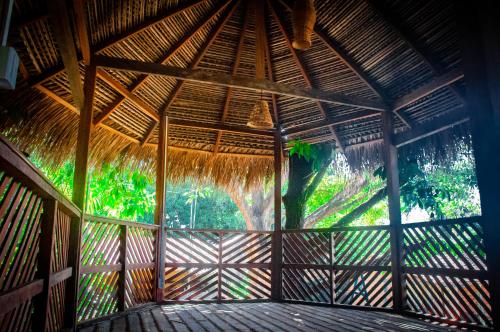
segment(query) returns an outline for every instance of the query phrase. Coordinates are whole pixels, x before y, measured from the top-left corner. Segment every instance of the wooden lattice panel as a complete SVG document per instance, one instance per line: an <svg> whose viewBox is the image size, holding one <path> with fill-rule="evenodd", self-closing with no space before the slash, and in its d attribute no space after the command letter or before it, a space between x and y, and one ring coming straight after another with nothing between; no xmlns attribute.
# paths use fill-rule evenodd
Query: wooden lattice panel
<svg viewBox="0 0 500 332"><path fill-rule="evenodd" d="M140 304L153 301L154 273L155 247L155 234L154 230L137 227L128 227L127 238L127 265L129 269L126 273L125 303L127 308L133 307Z"/></svg>
<svg viewBox="0 0 500 332"><path fill-rule="evenodd" d="M381 271L361 272L349 270L343 271L336 271L334 283L335 287L335 303L360 306L379 307L383 307L388 308L392 307L392 294L391 273L386 271Z"/></svg>
<svg viewBox="0 0 500 332"><path fill-rule="evenodd" d="M483 235L483 231L478 218L472 218L461 220L413 224L405 225L403 231L403 264L405 271L407 291L408 310L423 315L455 322L483 326L491 326L491 306Z"/></svg>
<svg viewBox="0 0 500 332"><path fill-rule="evenodd" d="M21 332L28 331L32 331L32 319L31 315L33 308L32 301L27 301L13 310L0 317L0 331L17 331Z"/></svg>
<svg viewBox="0 0 500 332"><path fill-rule="evenodd" d="M120 226L115 224L91 221L85 221L83 226L82 235L81 258L81 264L88 266L103 265L118 264L120 255Z"/></svg>
<svg viewBox="0 0 500 332"><path fill-rule="evenodd" d="M167 267L165 271L165 277L164 296L165 300L186 301L216 300L218 295L218 269L213 267L210 268L196 267L189 268L185 267Z"/></svg>
<svg viewBox="0 0 500 332"><path fill-rule="evenodd" d="M344 267L355 266L390 266L390 238L389 229L365 228L361 228L336 231L333 238L334 246L334 257L335 265Z"/></svg>
<svg viewBox="0 0 500 332"><path fill-rule="evenodd" d="M102 273L91 273L80 275L78 301L78 320L82 321L91 319L110 314L118 311L118 284L119 274L116 272L104 272Z"/></svg>
<svg viewBox="0 0 500 332"><path fill-rule="evenodd" d="M272 235L269 233L227 233L222 235L222 263L235 264L266 263L270 263L271 259L271 245Z"/></svg>
<svg viewBox="0 0 500 332"><path fill-rule="evenodd" d="M272 236L270 232L179 230L168 230L166 242L166 262L164 295L166 300L175 301L243 300L266 299L270 298L270 269Z"/></svg>
<svg viewBox="0 0 500 332"><path fill-rule="evenodd" d="M330 303L331 301L331 270L327 269L313 268L308 269L298 268L285 268L283 271L283 287L282 291L284 300L292 300L319 303Z"/></svg>
<svg viewBox="0 0 500 332"><path fill-rule="evenodd" d="M42 199L37 195L11 177L0 171L0 292L4 292L26 284L34 280L38 258L40 235L41 217L43 209ZM31 329L32 302L28 301L0 317L0 331L25 331Z"/></svg>
<svg viewBox="0 0 500 332"><path fill-rule="evenodd" d="M60 210L57 210L57 215L54 228L54 241L52 249L51 273L55 273L63 270L68 267L68 261L70 234L71 218ZM66 280L64 280L52 286L50 290L49 303L48 330L51 331L59 331L63 328L65 304Z"/></svg>
<svg viewBox="0 0 500 332"><path fill-rule="evenodd" d="M295 232L291 233L283 233L283 264L330 264L330 246L329 248L331 234L328 232Z"/></svg>
<svg viewBox="0 0 500 332"><path fill-rule="evenodd" d="M221 298L224 300L244 300L269 299L271 295L271 273L269 269L253 268L224 268L220 271L222 272L221 281Z"/></svg>
<svg viewBox="0 0 500 332"><path fill-rule="evenodd" d="M167 231L166 240L166 254L165 259L167 263L218 263L219 251L219 244L220 236L218 232L214 231L200 232L202 231L172 231Z"/></svg>
<svg viewBox="0 0 500 332"><path fill-rule="evenodd" d="M406 226L403 231L404 254L404 264L408 267L419 267L484 271L487 269L486 262L486 257L482 229L478 221L471 220L471 222L449 223L443 223L443 225L435 224L427 226L421 224L417 227L410 225Z"/></svg>
<svg viewBox="0 0 500 332"><path fill-rule="evenodd" d="M491 312L490 295L487 281L460 277L408 274L406 279L409 310L418 313L437 318L446 319L452 321L479 325L484 326L491 326Z"/></svg>

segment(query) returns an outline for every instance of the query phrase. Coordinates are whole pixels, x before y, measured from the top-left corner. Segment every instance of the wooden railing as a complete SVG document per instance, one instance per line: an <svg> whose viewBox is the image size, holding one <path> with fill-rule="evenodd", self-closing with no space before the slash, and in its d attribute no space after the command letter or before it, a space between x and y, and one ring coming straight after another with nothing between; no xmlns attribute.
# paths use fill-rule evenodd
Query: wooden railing
<svg viewBox="0 0 500 332"><path fill-rule="evenodd" d="M155 282L158 226L116 220L92 216L82 217L81 211L54 188L49 182L26 158L7 142L0 138L0 331L28 331L34 329L55 331L65 327L74 328L76 323L101 317L155 300L156 290ZM324 230L287 230L279 232L166 229L164 300L176 302L225 301L265 301L271 298L272 236L279 236L282 252L282 301L318 304L367 307L388 310L393 307L393 282L391 266L391 226L347 227ZM467 327L492 327L490 292L481 218L463 219L417 223L403 225L401 237L403 253L400 264L403 275L403 309L405 313Z"/></svg>
<svg viewBox="0 0 500 332"><path fill-rule="evenodd" d="M409 224L403 226L403 270L405 274L408 312L420 314L438 320L455 324L474 326L492 326L491 309L485 249L480 217L472 218L442 221Z"/></svg>
<svg viewBox="0 0 500 332"><path fill-rule="evenodd" d="M392 304L392 290L390 265L389 228L384 225L374 227L346 227L334 229L316 230L283 230L283 271L282 292L284 301L363 306L383 308L390 308Z"/></svg>
<svg viewBox="0 0 500 332"><path fill-rule="evenodd" d="M86 215L83 224L81 242L81 265L78 295L78 318L80 322L108 315L149 302L154 301L155 282L154 278L155 270L155 244L158 226L118 220Z"/></svg>
<svg viewBox="0 0 500 332"><path fill-rule="evenodd" d="M71 327L75 325L76 289L75 270L78 264L78 234L81 214L78 208L57 191L41 173L13 146L0 137L0 331L30 331L34 325L40 330L58 331L63 327Z"/></svg>
<svg viewBox="0 0 500 332"><path fill-rule="evenodd" d="M271 293L271 244L272 232L247 231L193 230L179 229L166 229L166 260L164 297L166 301L184 302L189 301L220 301L269 300Z"/></svg>

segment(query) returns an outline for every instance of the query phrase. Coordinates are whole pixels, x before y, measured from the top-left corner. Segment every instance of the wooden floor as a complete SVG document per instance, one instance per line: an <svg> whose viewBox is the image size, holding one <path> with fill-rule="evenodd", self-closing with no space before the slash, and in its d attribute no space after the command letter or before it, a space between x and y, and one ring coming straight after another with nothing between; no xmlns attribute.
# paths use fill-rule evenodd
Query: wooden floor
<svg viewBox="0 0 500 332"><path fill-rule="evenodd" d="M152 306L105 321L80 327L80 331L224 331L351 331L355 332L364 331L449 331L453 330L434 325L415 319L387 313L315 306L277 303L242 303L240 304L193 304Z"/></svg>

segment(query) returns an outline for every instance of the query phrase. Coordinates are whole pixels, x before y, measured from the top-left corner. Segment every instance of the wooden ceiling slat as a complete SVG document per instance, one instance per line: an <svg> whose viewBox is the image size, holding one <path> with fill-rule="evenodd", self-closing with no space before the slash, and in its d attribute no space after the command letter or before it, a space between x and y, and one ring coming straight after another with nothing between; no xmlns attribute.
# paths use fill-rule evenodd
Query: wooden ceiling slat
<svg viewBox="0 0 500 332"><path fill-rule="evenodd" d="M214 8L200 24L199 24L180 40L170 48L168 52L157 62L161 64L164 64L170 61L172 57L176 55L179 50L197 34L210 22L226 8L230 1L226 1L221 3L218 7ZM97 118L95 119L94 124L97 124L103 121L112 114L115 110L119 108L121 104L125 101L127 97L123 96L114 103L104 112ZM130 89L130 92L133 93L140 89L146 82L149 75L142 75L133 85Z"/></svg>
<svg viewBox="0 0 500 332"><path fill-rule="evenodd" d="M161 16L152 18L146 21L134 28L106 41L106 42L92 49L91 53L97 53L106 50L120 42L129 38L157 24L182 12L207 0L195 0L184 3L182 6L173 9ZM32 80L31 84L35 86L40 84L52 78L64 70L64 67L57 66L43 75ZM68 13L63 14L64 18L68 19ZM50 0L52 1L48 1L49 4L54 4L57 2ZM66 30L70 34L70 28L69 24ZM74 59L78 59L75 53Z"/></svg>
<svg viewBox="0 0 500 332"><path fill-rule="evenodd" d="M72 34L68 11L67 10L65 0L52 0L47 3L49 13L50 21L53 28L52 31L56 41L59 46L59 50L67 73L69 82L75 105L80 109L83 105L84 98L83 93L83 88L74 40Z"/></svg>
<svg viewBox="0 0 500 332"><path fill-rule="evenodd" d="M304 65L298 55L295 49L294 49L285 29L283 23L280 18L277 14L274 8L272 3L268 0L268 4L271 9L272 14L282 34L288 48L307 85L308 88L313 88L313 85ZM328 127L332 134L340 151L344 153L344 146L333 125L329 125ZM328 115L320 101L315 101L316 105L325 119L328 119Z"/></svg>
<svg viewBox="0 0 500 332"><path fill-rule="evenodd" d="M248 8L245 9L244 19L237 48L235 60L233 65L232 74L233 76L237 74L238 68L240 63L243 46L244 41L248 23L249 16L248 13ZM233 90L230 86L227 90L225 99L223 111L221 119L221 124L224 124L226 120L228 114L231 97ZM214 146L213 153L215 156L218 152L222 137L224 131L219 131Z"/></svg>

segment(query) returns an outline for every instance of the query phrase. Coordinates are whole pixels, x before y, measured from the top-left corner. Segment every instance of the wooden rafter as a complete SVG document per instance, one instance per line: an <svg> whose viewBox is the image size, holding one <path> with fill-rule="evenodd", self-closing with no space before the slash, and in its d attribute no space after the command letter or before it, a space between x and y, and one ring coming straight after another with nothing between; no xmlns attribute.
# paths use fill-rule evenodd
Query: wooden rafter
<svg viewBox="0 0 500 332"><path fill-rule="evenodd" d="M82 60L85 65L87 65L90 63L91 51L90 44L88 36L87 22L85 10L85 6L86 0L74 0L74 6L76 27L79 40L80 44L80 47L82 55Z"/></svg>
<svg viewBox="0 0 500 332"><path fill-rule="evenodd" d="M119 58L115 58L103 56L95 56L99 67L132 72L153 74L155 75L171 77L180 80L222 86L233 87L262 92L279 94L297 98L306 99L341 105L356 107L369 110L381 111L388 111L384 106L377 101L326 91L320 90L313 88L309 89L272 82L266 79L260 80L253 78L238 76L232 76L228 74L220 73L214 73L206 70L196 69L188 69L159 64Z"/></svg>
<svg viewBox="0 0 500 332"><path fill-rule="evenodd" d="M69 19L65 0L54 0L47 3L49 13L50 21L53 28L53 33L56 41L59 46L59 52L62 58L65 69L67 73L70 87L76 107L80 109L83 105L84 98L83 93L83 88L74 40L71 31L71 25Z"/></svg>
<svg viewBox="0 0 500 332"><path fill-rule="evenodd" d="M423 60L435 75L443 75L444 69L438 62L434 60L434 56L422 45L418 41L413 35L415 34L411 30L404 27L399 21L380 1L374 0L365 0L371 7L392 29L399 37L401 39ZM451 90L461 103L465 104L464 98L458 89L450 85Z"/></svg>
<svg viewBox="0 0 500 332"><path fill-rule="evenodd" d="M184 45L188 42L196 35L210 22L219 14L226 8L230 1L226 1L221 3L218 7L214 8L207 16L204 20L194 28L187 34L170 48L168 52L157 62L161 64L164 64L168 62L181 50ZM124 103L127 97L123 96L112 104L94 120L95 126L105 120ZM133 93L135 92L143 86L149 76L150 75L141 75L129 90Z"/></svg>
<svg viewBox="0 0 500 332"><path fill-rule="evenodd" d="M188 69L195 69L199 64L206 53L217 37L220 33L227 22L233 15L240 2L241 1L236 1L227 11L223 18L217 25L213 30L208 37L206 41L200 49L201 50L196 56L193 60ZM164 107L162 107L164 113L168 114L169 109L180 92L185 81L179 81L176 85L170 94L166 102ZM157 125L158 124L154 123L151 130L151 134L154 131ZM144 144L148 144L147 143L148 138L144 140Z"/></svg>
<svg viewBox="0 0 500 332"><path fill-rule="evenodd" d="M285 29L280 17L277 14L274 8L272 3L268 0L268 4L271 9L272 14L286 43L287 47L292 55L297 66L301 72L302 76L305 81L308 88L313 88L313 85L311 79L308 74L304 65L298 55L295 49L294 49ZM328 127L332 134L340 151L344 153L344 148L343 144L337 134L335 129L332 125ZM328 115L320 101L315 101L315 103L323 117L323 118L328 119Z"/></svg>
<svg viewBox="0 0 500 332"><path fill-rule="evenodd" d="M242 28L240 32L240 36L236 53L235 59L232 70L232 76L236 75L238 70L244 43L245 35L247 29L248 21L248 8L246 8ZM224 124L226 119L228 115L231 98L233 90L230 86L227 90L221 120L221 124ZM213 152L215 156L218 152L223 133L223 131L218 131L215 143Z"/></svg>
<svg viewBox="0 0 500 332"><path fill-rule="evenodd" d="M468 121L469 119L469 115L463 107L459 107L458 109L453 110L448 114L438 117L436 120L427 122L415 128L396 135L394 140L397 147L400 147L414 142L458 125Z"/></svg>
<svg viewBox="0 0 500 332"><path fill-rule="evenodd" d="M455 70L435 78L428 83L402 97L394 102L394 111L397 111L420 99L425 97L430 94L463 78L463 74L460 70ZM330 124L339 124L359 120L364 118L376 116L379 113L374 113L361 116L352 117L348 116L339 120L325 120L312 122L307 124L287 129L284 134L291 136L315 131L326 127ZM414 130L415 125L413 125Z"/></svg>
<svg viewBox="0 0 500 332"><path fill-rule="evenodd" d="M449 86L455 82L463 78L465 76L461 70L454 70L434 78L428 83L400 98L394 102L393 109L395 111L399 110L420 99L444 87Z"/></svg>
<svg viewBox="0 0 500 332"><path fill-rule="evenodd" d="M186 10L187 10L204 2L207 0L196 0L192 1L188 1L181 6L168 11L163 15L149 19L137 26L121 34L106 41L102 44L92 48L91 53L99 53L113 46L122 41L134 36L147 29ZM30 84L35 86L44 83L64 71L64 67L60 66L57 66L38 77L33 79ZM67 14L64 15L67 19ZM48 1L51 3L54 1ZM69 28L67 31L71 31ZM76 55L74 59L77 59Z"/></svg>
<svg viewBox="0 0 500 332"><path fill-rule="evenodd" d="M378 83L372 79L355 61L335 39L329 37L328 34L316 25L314 28L314 32L319 39L336 55L338 59L352 71L383 103L387 105L391 104L391 99ZM407 116L398 112L394 112L397 117L406 125L411 129L413 125L413 121ZM278 1L287 9L291 12L291 8L289 4L283 0Z"/></svg>
<svg viewBox="0 0 500 332"><path fill-rule="evenodd" d="M326 128L330 126L336 126L356 121L369 118L377 117L381 114L377 112L374 112L370 114L366 114L359 116L354 116L349 115L331 119L327 120L323 120L312 122L308 124L301 126L294 127L286 130L284 134L290 137L295 137L293 136L301 135L319 130L320 129Z"/></svg>

